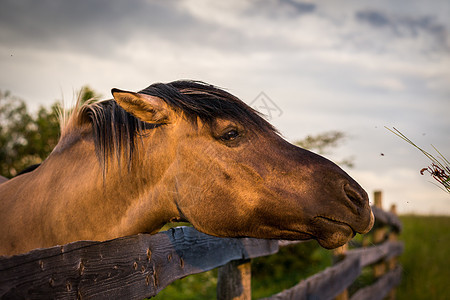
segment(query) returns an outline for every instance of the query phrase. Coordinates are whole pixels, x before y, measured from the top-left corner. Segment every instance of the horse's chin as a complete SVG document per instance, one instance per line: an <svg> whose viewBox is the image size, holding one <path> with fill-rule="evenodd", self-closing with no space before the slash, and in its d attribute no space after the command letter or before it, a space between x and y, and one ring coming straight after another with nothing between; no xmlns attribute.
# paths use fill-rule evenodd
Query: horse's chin
<svg viewBox="0 0 450 300"><path fill-rule="evenodd" d="M323 248L330 249L334 249L344 245L353 238L355 234L354 234L353 230L349 227L345 228L345 227L339 230L333 229L337 231L334 231L316 235L306 233L302 232L293 231L286 233L286 232L279 236L274 238L285 240L295 240L300 241L298 240L305 241L315 239Z"/></svg>
<svg viewBox="0 0 450 300"><path fill-rule="evenodd" d="M347 224L339 222L335 222L331 220L323 220L324 225L327 230L322 229L316 236L316 239L321 246L327 249L333 249L342 246L352 239L356 234L354 230Z"/></svg>
<svg viewBox="0 0 450 300"><path fill-rule="evenodd" d="M324 239L320 238L317 238L317 240L320 245L321 246L326 249L334 249L340 247L344 245L349 241L350 241L352 237L346 237L338 233L334 234L334 235L332 239L328 238ZM338 235L340 236L335 236Z"/></svg>

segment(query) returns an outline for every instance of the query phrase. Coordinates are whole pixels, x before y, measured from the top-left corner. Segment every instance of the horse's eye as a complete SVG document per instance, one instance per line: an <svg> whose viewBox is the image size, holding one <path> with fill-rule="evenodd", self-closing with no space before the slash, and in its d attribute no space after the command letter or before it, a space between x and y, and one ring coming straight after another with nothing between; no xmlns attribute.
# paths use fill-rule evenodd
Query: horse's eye
<svg viewBox="0 0 450 300"><path fill-rule="evenodd" d="M237 130L233 129L226 132L226 133L221 136L221 140L226 141L232 141L236 139L239 135L239 132Z"/></svg>

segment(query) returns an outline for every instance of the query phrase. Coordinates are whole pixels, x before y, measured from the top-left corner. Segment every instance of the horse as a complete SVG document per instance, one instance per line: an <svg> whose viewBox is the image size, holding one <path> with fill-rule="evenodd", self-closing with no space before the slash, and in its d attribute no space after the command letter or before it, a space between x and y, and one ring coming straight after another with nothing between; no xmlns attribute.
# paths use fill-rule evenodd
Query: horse
<svg viewBox="0 0 450 300"><path fill-rule="evenodd" d="M322 247L329 249L343 245L357 233L367 233L373 225L374 221L367 194L361 186L338 166L325 158L287 142L272 125L258 113L235 96L220 88L200 81L181 80L168 83L156 83L138 92L112 89L113 99L77 105L61 128L61 134L58 144L38 168L0 184L0 255L15 255L32 250L82 240L102 241L140 233L156 233L165 223L177 221L189 222L200 232L219 237L245 237L297 240L316 239Z"/></svg>

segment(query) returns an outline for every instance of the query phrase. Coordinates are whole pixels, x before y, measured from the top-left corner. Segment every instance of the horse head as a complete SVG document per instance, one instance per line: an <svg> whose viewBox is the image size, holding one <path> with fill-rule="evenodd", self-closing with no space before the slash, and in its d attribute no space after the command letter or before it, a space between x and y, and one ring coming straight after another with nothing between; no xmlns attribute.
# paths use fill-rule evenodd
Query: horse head
<svg viewBox="0 0 450 300"><path fill-rule="evenodd" d="M140 156L145 163L138 165L144 171L151 170L165 180L165 188L168 192L168 200L176 210L170 213L176 218L189 221L197 229L208 234L225 237L236 237L247 236L261 238L290 239L316 239L323 247L333 248L344 244L357 233L367 233L371 228L374 221L366 193L359 184L334 163L318 155L288 143L256 112L231 94L205 84L188 82L175 82L170 86L150 87L138 93L113 89L114 99L122 108L140 120L158 126L147 136L143 136ZM155 177L146 181L152 187Z"/></svg>

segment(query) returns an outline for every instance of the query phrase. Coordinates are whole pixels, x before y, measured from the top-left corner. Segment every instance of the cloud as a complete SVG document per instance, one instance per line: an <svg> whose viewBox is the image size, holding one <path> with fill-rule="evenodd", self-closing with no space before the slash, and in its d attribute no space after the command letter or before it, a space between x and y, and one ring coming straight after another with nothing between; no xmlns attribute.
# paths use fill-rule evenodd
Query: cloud
<svg viewBox="0 0 450 300"><path fill-rule="evenodd" d="M376 29L384 29L389 31L396 36L402 38L412 38L417 39L422 36L433 43L432 51L447 51L450 49L449 40L449 29L443 24L438 22L434 16L428 15L400 15L383 12L379 10L369 9L355 11L355 17L358 22L368 25Z"/></svg>
<svg viewBox="0 0 450 300"><path fill-rule="evenodd" d="M279 0L279 3L288 5L292 7L296 10L297 13L302 14L311 13L315 11L316 9L316 4L307 2L301 2L293 0Z"/></svg>
<svg viewBox="0 0 450 300"><path fill-rule="evenodd" d="M390 19L385 14L378 11L370 10L363 10L365 11L360 11L356 12L356 18L362 22L366 22L371 25L375 27L380 27L391 26L392 24Z"/></svg>
<svg viewBox="0 0 450 300"><path fill-rule="evenodd" d="M447 31L445 27L430 17L408 16L397 18L380 10L359 9L355 12L356 20L376 29L385 28L389 32L393 30L400 32L407 31L406 41L385 43L390 35L369 33L353 24L350 18L343 16L336 27L332 11L327 10L325 5L292 0L248 1L234 1L214 2L197 0L171 1L158 2L154 1L136 0L131 3L115 0L57 2L48 0L38 2L29 0L19 1L7 0L2 2L2 9L0 13L0 36L2 40L2 46L13 50L18 48L51 49L62 51L83 53L103 58L109 56L118 60L118 53L123 53L120 46L126 47L139 41L146 49L149 59L154 57L155 48L161 46L161 42L171 45L172 49L179 48L186 52L208 48L214 51L239 55L252 55L257 52L270 56L282 52L294 53L330 49L334 52L337 47L352 47L355 51L372 49L376 51L385 47L398 47L397 51L401 51L414 35L407 32L427 33L433 38L433 45L439 49L447 43ZM423 47L429 47L430 43L420 42Z"/></svg>
<svg viewBox="0 0 450 300"><path fill-rule="evenodd" d="M359 84L364 87L366 87L372 89L379 90L383 92L390 91L398 92L403 91L405 90L405 86L403 82L397 78L390 78L385 77L381 78L377 78L363 79L359 81Z"/></svg>
<svg viewBox="0 0 450 300"><path fill-rule="evenodd" d="M173 1L166 1L162 2L139 0L128 2L113 0L105 0L89 1L85 0L62 2L48 0L38 1L10 1L2 1L2 8L0 12L0 34L3 46L12 49L20 47L25 47L87 53L99 56L111 55L123 45L135 40L147 41L151 46L153 41L163 39L187 43L195 37L199 37L217 29L216 26L205 26L202 21L194 18L188 13L179 9Z"/></svg>
<svg viewBox="0 0 450 300"><path fill-rule="evenodd" d="M248 7L245 11L245 15L259 15L263 14L269 17L286 18L286 17L291 18L299 17L308 14L314 13L317 7L315 3L304 2L293 0L274 0L270 1L262 0L257 0L259 1L254 1L252 6Z"/></svg>

